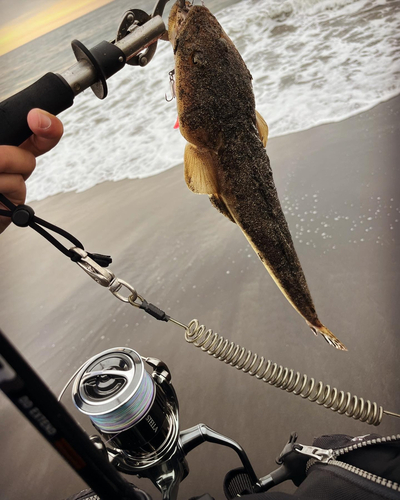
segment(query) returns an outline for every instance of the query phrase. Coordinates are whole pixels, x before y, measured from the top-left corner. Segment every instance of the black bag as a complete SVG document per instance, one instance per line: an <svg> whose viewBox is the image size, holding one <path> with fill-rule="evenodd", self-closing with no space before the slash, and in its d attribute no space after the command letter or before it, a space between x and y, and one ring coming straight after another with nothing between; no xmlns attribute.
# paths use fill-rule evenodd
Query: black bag
<svg viewBox="0 0 400 500"><path fill-rule="evenodd" d="M296 443L296 438L293 434L277 461L281 465L279 474L272 473L278 482L291 479L298 488L293 495L285 493L269 491L257 494L251 494L251 480L242 467L227 474L224 486L225 495L230 500L239 494L250 500L400 500L400 434L396 436L382 437L376 434L371 434L355 437L340 434L323 436L315 439L312 446L306 446ZM101 500L90 490L86 490L68 500ZM197 497L198 500L213 500L207 494L202 497Z"/></svg>
<svg viewBox="0 0 400 500"><path fill-rule="evenodd" d="M331 449L333 453L333 458L326 463L321 463L315 459L311 459L307 464L307 479L301 484L296 493L297 498L307 498L308 493L319 498L329 500L368 500L383 499L394 500L400 498L400 435L396 436L382 437L375 434L369 434L364 436L356 437L340 435L323 436L314 440L314 446L324 449Z"/></svg>
<svg viewBox="0 0 400 500"><path fill-rule="evenodd" d="M286 471L286 475L282 473L282 478L286 479L290 478L299 487L293 495L270 491L258 494L250 494L246 496L247 500L291 500L295 499L312 500L400 500L400 435L395 436L383 437L376 434L368 434L363 436L355 437L344 435L329 435L320 437L314 440L313 446L306 446L296 443L296 438L289 440L277 462L281 465L281 469ZM239 468L235 474L232 470L227 476L225 482L225 494L229 500L238 494L239 485L245 486L246 482L243 469L239 472Z"/></svg>

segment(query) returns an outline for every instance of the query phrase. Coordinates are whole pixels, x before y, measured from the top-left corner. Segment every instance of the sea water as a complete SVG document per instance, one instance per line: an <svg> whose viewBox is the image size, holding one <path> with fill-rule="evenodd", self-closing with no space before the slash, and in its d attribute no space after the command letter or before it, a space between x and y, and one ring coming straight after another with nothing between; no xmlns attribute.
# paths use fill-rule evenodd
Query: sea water
<svg viewBox="0 0 400 500"><path fill-rule="evenodd" d="M241 53L252 74L257 107L268 123L271 137L306 129L321 124L341 120L370 108L400 93L400 0L250 0L217 2L212 0L204 2L214 13ZM64 191L82 191L104 181L146 177L157 174L182 162L185 142L178 131L173 129L177 114L175 102L167 102L164 95L170 91L168 74L174 65L172 51L168 43L160 42L156 55L147 68L126 67L109 80L109 96L101 102L88 90L76 97L74 106L61 115L65 128L64 138L56 148L38 160L38 167L28 182L28 200L38 200ZM75 37L91 48L103 39L112 40L123 12L129 8L141 8L150 13L154 2L117 0L0 58L0 98L4 98L29 84L48 71L61 72L74 63L70 42Z"/></svg>

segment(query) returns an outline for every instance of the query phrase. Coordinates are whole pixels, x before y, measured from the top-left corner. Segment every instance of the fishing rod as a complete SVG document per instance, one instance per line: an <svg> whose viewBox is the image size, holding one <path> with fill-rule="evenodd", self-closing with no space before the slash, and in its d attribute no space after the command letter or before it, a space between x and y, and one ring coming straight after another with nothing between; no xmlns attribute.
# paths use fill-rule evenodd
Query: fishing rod
<svg viewBox="0 0 400 500"><path fill-rule="evenodd" d="M77 474L101 496L102 500L114 500L118 498L122 500L148 500L149 496L135 488L120 475L99 450L60 403L36 373L0 330L0 389L42 435L47 441L74 470Z"/></svg>
<svg viewBox="0 0 400 500"><path fill-rule="evenodd" d="M40 108L52 114L56 115L72 106L76 96L90 87L96 96L100 99L104 99L108 93L106 80L122 69L126 65L145 67L153 58L157 48L157 43L160 38L166 38L167 30L161 17L168 0L158 0L151 14L138 9L130 9L125 13L118 29L116 39L110 42L104 40L90 50L80 40L72 40L71 45L77 62L60 74L49 72L28 87L0 103L0 145L11 145L18 146L32 134L27 124L26 118L29 111L34 108Z"/></svg>

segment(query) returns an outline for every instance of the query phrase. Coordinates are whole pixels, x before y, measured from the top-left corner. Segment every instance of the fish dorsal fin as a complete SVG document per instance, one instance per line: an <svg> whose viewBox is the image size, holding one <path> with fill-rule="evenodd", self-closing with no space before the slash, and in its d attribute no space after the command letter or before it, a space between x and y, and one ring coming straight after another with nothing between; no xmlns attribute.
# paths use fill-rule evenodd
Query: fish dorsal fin
<svg viewBox="0 0 400 500"><path fill-rule="evenodd" d="M184 156L185 180L190 190L198 194L208 194L210 195L218 193L218 188L215 168L216 156L213 152L203 149L202 150L189 143L186 146Z"/></svg>
<svg viewBox="0 0 400 500"><path fill-rule="evenodd" d="M266 147L268 136L269 129L267 124L259 112L256 109L256 124L259 135L264 147Z"/></svg>

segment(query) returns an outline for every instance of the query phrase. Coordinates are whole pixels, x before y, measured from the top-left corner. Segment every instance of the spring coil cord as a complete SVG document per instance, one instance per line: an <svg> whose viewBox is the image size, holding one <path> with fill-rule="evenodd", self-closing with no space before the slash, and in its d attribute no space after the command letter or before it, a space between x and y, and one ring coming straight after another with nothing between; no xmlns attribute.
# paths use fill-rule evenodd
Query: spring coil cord
<svg viewBox="0 0 400 500"><path fill-rule="evenodd" d="M185 329L185 339L208 354L256 378L276 387L304 398L337 412L377 427L381 422L384 414L400 418L400 415L386 410L371 401L340 391L327 385L320 381L316 385L314 379L277 364L230 341L202 325L194 318L188 326L174 319L139 295L134 288L124 281L117 279L112 272L102 272L102 268L108 266L111 262L111 257L98 254L89 254L83 250L83 245L74 237L62 229L36 217L37 222L65 237L78 246L68 250L62 246L56 239L40 228L35 221L31 225L49 240L59 249L74 261L98 283L107 287L118 299L144 310L159 321L170 321ZM0 210L4 216L12 216L14 212L20 210L23 215L22 223L15 223L24 227L35 218L33 209L24 205L16 206L0 193L0 200L8 207L8 211ZM132 294L128 297L124 297L117 292L122 286L128 288ZM80 370L77 370L64 387L58 399L60 400L65 391ZM92 265L100 264L97 268ZM140 303L135 302L138 298Z"/></svg>
<svg viewBox="0 0 400 500"><path fill-rule="evenodd" d="M309 400L339 413L368 424L378 426L381 422L384 413L396 416L398 415L385 411L383 407L364 399L329 386L320 381L316 384L314 379L272 362L257 354L223 337L202 325L194 318L185 329L185 338L187 342L192 344L212 356L266 383Z"/></svg>

